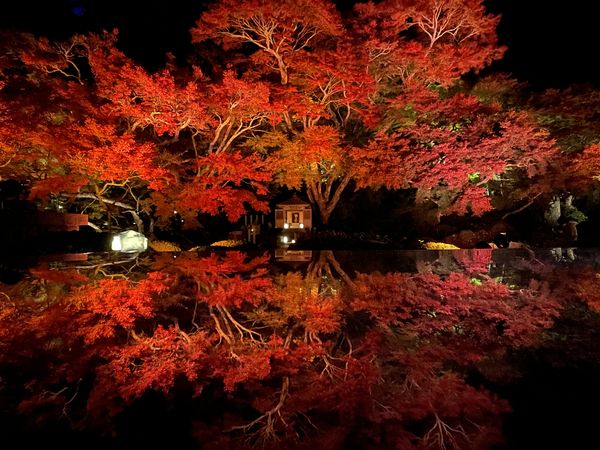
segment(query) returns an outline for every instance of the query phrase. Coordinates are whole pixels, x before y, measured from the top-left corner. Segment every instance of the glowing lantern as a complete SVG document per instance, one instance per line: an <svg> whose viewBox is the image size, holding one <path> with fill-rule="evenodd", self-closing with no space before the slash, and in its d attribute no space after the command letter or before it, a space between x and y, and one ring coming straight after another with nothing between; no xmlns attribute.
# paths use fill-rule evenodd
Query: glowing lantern
<svg viewBox="0 0 600 450"><path fill-rule="evenodd" d="M127 253L140 252L147 250L148 244L148 239L141 233L132 230L128 230L112 236L111 250L123 252Z"/></svg>

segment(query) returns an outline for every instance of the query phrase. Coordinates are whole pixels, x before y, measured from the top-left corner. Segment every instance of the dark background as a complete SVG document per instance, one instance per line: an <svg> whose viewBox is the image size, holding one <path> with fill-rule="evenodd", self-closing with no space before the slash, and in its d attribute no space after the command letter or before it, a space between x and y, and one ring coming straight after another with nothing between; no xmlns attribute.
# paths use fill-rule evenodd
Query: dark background
<svg viewBox="0 0 600 450"><path fill-rule="evenodd" d="M182 63L193 49L189 37L189 30L209 2L205 0L50 0L35 2L22 0L0 6L0 28L27 31L57 39L65 38L75 32L97 31L116 28L120 30L120 46L126 53L153 71L164 64L166 52L173 52ZM501 42L509 48L503 61L495 63L491 70L510 72L521 81L528 81L532 88L564 87L576 83L591 83L600 87L600 70L598 66L598 47L600 40L597 25L600 9L597 2L586 0L570 0L566 2L552 2L541 0L485 0L489 11L503 16L498 32ZM336 0L338 7L342 12L348 12L354 2Z"/></svg>

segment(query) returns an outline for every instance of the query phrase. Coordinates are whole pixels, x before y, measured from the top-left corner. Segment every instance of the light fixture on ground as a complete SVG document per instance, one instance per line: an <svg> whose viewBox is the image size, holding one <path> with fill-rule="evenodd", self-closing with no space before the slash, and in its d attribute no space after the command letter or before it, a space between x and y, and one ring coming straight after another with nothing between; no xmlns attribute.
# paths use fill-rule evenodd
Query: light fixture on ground
<svg viewBox="0 0 600 450"><path fill-rule="evenodd" d="M111 250L127 253L142 252L148 249L148 239L141 233L131 230L127 230L113 236L111 242Z"/></svg>

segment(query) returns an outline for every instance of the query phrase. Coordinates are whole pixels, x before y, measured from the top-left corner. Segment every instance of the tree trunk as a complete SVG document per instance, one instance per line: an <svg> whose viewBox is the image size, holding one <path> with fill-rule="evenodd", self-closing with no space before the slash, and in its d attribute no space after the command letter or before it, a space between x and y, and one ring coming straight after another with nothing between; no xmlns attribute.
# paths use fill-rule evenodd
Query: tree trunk
<svg viewBox="0 0 600 450"><path fill-rule="evenodd" d="M284 66L282 60L279 66L279 70L281 78L281 84L283 85L287 85L288 83L288 77L287 68Z"/></svg>
<svg viewBox="0 0 600 450"><path fill-rule="evenodd" d="M275 57L277 61L279 71L281 79L281 84L283 85L287 85L288 83L288 72L287 67L281 56L275 52L272 53Z"/></svg>
<svg viewBox="0 0 600 450"><path fill-rule="evenodd" d="M324 184L319 182L311 181L307 183L307 193L310 201L318 210L323 225L328 225L328 222L333 211L339 202L341 195L350 181L350 177L344 175L335 189L332 188L332 184Z"/></svg>
<svg viewBox="0 0 600 450"><path fill-rule="evenodd" d="M558 220L561 215L561 204L559 196L554 196L550 202L549 201L548 207L544 213L544 217L546 221L550 226L554 227L558 225Z"/></svg>
<svg viewBox="0 0 600 450"><path fill-rule="evenodd" d="M144 233L144 228L143 223L140 218L138 214L133 210L125 210L125 213L130 213L137 227L139 233L142 234Z"/></svg>

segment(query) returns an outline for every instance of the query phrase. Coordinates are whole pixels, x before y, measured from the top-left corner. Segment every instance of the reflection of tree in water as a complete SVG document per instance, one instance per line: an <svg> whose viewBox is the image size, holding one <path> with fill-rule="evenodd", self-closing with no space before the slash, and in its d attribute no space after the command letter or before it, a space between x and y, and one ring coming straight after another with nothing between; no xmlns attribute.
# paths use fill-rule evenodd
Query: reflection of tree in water
<svg viewBox="0 0 600 450"><path fill-rule="evenodd" d="M307 270L306 279L314 284L319 295L326 295L330 292L335 294L344 285L350 288L354 287L354 283L342 267L335 257L333 251L324 250L317 253L317 257L313 258Z"/></svg>
<svg viewBox="0 0 600 450"><path fill-rule="evenodd" d="M530 280L540 272L545 274L544 263L538 259L533 251L522 249L468 249L457 251L433 251L421 253L416 259L416 271L420 273L434 273L440 276L444 276L458 272L467 274L480 281L486 279L493 279L508 286L527 286Z"/></svg>
<svg viewBox="0 0 600 450"><path fill-rule="evenodd" d="M47 286L43 302L24 287L4 293L7 298L0 305L0 368L6 392L14 393L10 400L23 416L51 424L64 420L81 430L127 434L127 428L114 428L132 406L148 400L153 392L161 393L167 401L189 401L189 429L203 448L249 448L257 445L271 448L345 448L351 443L356 448L488 448L500 439L501 415L508 405L485 390L466 384L464 374L471 366L492 361L499 365L508 348L532 345L560 312L561 304L542 281L512 289L487 275L490 254L445 254L420 273L358 273L349 275L331 252L322 251L305 272L271 276L266 256L254 258L235 252L210 256L160 254L155 260L125 266L121 277L113 265L66 270L33 269L27 283ZM214 405L208 413L203 405Z"/></svg>

